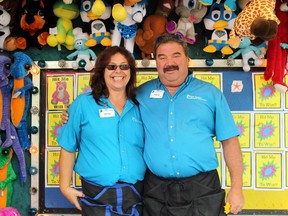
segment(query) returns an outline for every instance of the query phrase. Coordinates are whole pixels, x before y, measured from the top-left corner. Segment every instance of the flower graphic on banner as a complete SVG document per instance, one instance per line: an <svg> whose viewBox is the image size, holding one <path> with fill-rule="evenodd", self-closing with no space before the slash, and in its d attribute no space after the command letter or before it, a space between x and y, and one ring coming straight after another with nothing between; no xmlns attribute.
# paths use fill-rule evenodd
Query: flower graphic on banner
<svg viewBox="0 0 288 216"><path fill-rule="evenodd" d="M55 124L53 125L51 130L50 131L51 137L56 140L57 136L58 138L59 133L59 129L63 126L62 123L63 122L58 121L60 122L55 122Z"/></svg>
<svg viewBox="0 0 288 216"><path fill-rule="evenodd" d="M268 162L267 164L263 163L262 167L261 167L259 172L258 173L260 177L263 180L261 181L267 180L275 176L276 174L277 168L275 164L274 165L274 161L270 161L272 162Z"/></svg>
<svg viewBox="0 0 288 216"><path fill-rule="evenodd" d="M272 123L272 119L270 122L262 123L263 124L259 127L258 136L260 140L264 140L269 138L273 136L275 131L275 127L276 128Z"/></svg>
<svg viewBox="0 0 288 216"><path fill-rule="evenodd" d="M54 159L54 163L52 163L50 171L50 173L53 179L54 178L59 176L59 162L55 160Z"/></svg>
<svg viewBox="0 0 288 216"><path fill-rule="evenodd" d="M270 98L274 95L275 91L274 86L273 88L272 82L268 82L265 86L265 84L263 84L261 90L260 88L259 96L262 101L266 100Z"/></svg>
<svg viewBox="0 0 288 216"><path fill-rule="evenodd" d="M247 125L246 127L242 120L240 122L236 122L236 125L239 131L240 138L242 135L244 135L246 128L247 130Z"/></svg>

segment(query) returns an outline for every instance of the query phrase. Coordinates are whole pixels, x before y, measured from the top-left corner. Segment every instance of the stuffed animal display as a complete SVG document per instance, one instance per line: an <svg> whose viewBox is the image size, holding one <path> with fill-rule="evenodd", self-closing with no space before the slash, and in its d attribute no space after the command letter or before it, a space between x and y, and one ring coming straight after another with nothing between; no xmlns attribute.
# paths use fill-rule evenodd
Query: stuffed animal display
<svg viewBox="0 0 288 216"><path fill-rule="evenodd" d="M68 50L73 50L74 48L74 44L73 25L72 20L77 18L79 14L79 9L77 5L78 4L73 3L69 4L65 4L62 0L58 0L53 6L53 11L56 17L58 17L56 28L53 28L53 30L50 30L50 34L47 39L47 42L49 46L54 47L58 46L58 49L61 49L60 45L64 45Z"/></svg>
<svg viewBox="0 0 288 216"><path fill-rule="evenodd" d="M194 22L196 24L200 22L206 14L207 10L207 7L200 4L198 0L196 0L191 3L191 1L187 0L178 0L176 4L175 3L176 9L176 14L180 16L180 17L177 23L177 25L175 21L170 21L167 26L167 31L170 33L176 33L178 34L188 42L186 43L194 44L196 41L196 34L194 26Z"/></svg>
<svg viewBox="0 0 288 216"><path fill-rule="evenodd" d="M13 155L13 151L12 148L6 148L4 149L0 147L0 190L1 194L0 199L0 209L5 207L10 206L13 191L13 187L12 182L16 179L16 175L12 166L11 160Z"/></svg>
<svg viewBox="0 0 288 216"><path fill-rule="evenodd" d="M167 18L172 10L174 9L174 1L170 0L161 0L159 1L158 2L156 12L146 17L143 22L142 28L138 28L136 35L135 42L137 44L141 51L141 55L143 59L150 59L152 56L155 42L157 37L166 33L167 33L166 28L166 26L168 22Z"/></svg>
<svg viewBox="0 0 288 216"><path fill-rule="evenodd" d="M288 42L288 4L287 2L280 3L282 2L277 0L275 9L277 17L279 18L280 22L277 33L276 32L276 37L268 42L267 59L267 65L265 70L264 75L265 80L269 80L272 79L272 82L275 89L282 93L284 93L288 90L288 86L284 81L285 76L287 75L288 67L287 68L288 63L287 58L288 58L287 49L283 49Z"/></svg>
<svg viewBox="0 0 288 216"><path fill-rule="evenodd" d="M134 48L135 38L137 30L137 23L141 23L143 19L146 14L146 2L147 1L143 0L131 6L124 6L127 12L127 16L125 20L121 22L120 22L116 20L114 21L115 25L115 27L112 34L112 46L120 46L121 41L123 38L125 48L133 54Z"/></svg>
<svg viewBox="0 0 288 216"><path fill-rule="evenodd" d="M208 45L202 50L208 53L213 53L220 50L223 55L231 55L233 52L229 45L228 38L228 33L226 29L232 29L234 22L236 18L236 14L232 11L228 11L224 8L224 4L216 2L210 8L208 13L205 17L204 20L204 24L206 29L212 31L212 35L210 40L208 40Z"/></svg>
<svg viewBox="0 0 288 216"><path fill-rule="evenodd" d="M81 28L79 27L73 29L74 39L74 46L76 50L76 51L67 56L68 59L71 60L75 57L77 56L77 57L76 61L72 63L72 66L74 70L77 70L82 61L84 61L84 69L87 71L91 71L95 65L96 55L93 50L89 49L85 44L88 40L89 37L87 33L83 33ZM93 63L90 61L90 57L93 61L94 59Z"/></svg>
<svg viewBox="0 0 288 216"><path fill-rule="evenodd" d="M228 57L229 59L233 59L240 55L240 54L242 55L243 71L245 72L249 72L250 70L250 68L249 61L253 60L255 66L260 66L262 63L262 59L258 57L260 56L263 58L261 50L255 46L252 45L250 39L247 37L240 37L240 42L238 47L236 48L240 48L234 54Z"/></svg>
<svg viewBox="0 0 288 216"><path fill-rule="evenodd" d="M15 52L13 55L14 60L10 68L10 73L12 77L10 81L10 85L13 89L12 93L11 106L11 120L16 129L22 148L23 149L30 149L30 141L27 127L28 127L26 118L30 103L31 94L30 90L33 86L31 79L27 76L33 64L33 62L31 58L23 52Z"/></svg>
<svg viewBox="0 0 288 216"><path fill-rule="evenodd" d="M80 9L80 15L83 22L89 23L89 30L91 30L90 37L86 43L86 46L91 47L96 46L94 45L100 44L103 46L111 46L112 42L111 38L111 34L106 25L109 20L111 16L111 7L106 1L102 1L98 0L94 2L94 5L92 0L88 0L90 1L82 1ZM96 14L93 13L92 8L92 3L93 5L98 7L94 10Z"/></svg>
<svg viewBox="0 0 288 216"><path fill-rule="evenodd" d="M23 0L21 5L21 7L18 13L22 15L18 19L18 24L19 26L14 33L17 37L16 44L18 49L26 49L28 45L28 47L34 46L40 48L47 44L47 38L49 34L48 31L48 26L46 18L45 10L45 6L43 0Z"/></svg>
<svg viewBox="0 0 288 216"><path fill-rule="evenodd" d="M236 4L236 0L225 0L224 5L225 9L229 11L235 11L237 7ZM213 0L199 0L199 2L205 6L209 6L213 4Z"/></svg>
<svg viewBox="0 0 288 216"><path fill-rule="evenodd" d="M230 38L240 37L247 37L251 40L254 45L258 45L266 41L272 40L276 35L277 30L279 22L279 20L274 12L276 0L252 0L238 15L236 19L233 27L230 33Z"/></svg>
<svg viewBox="0 0 288 216"><path fill-rule="evenodd" d="M9 51L13 51L17 49L16 42L16 37L11 36L11 32L10 27L9 25L11 20L11 16L5 9L1 4L0 6L0 49L6 50Z"/></svg>
<svg viewBox="0 0 288 216"><path fill-rule="evenodd" d="M2 144L0 138L0 144L2 148L7 148L12 147L17 157L19 163L20 179L21 185L26 181L26 169L24 155L16 130L14 126L11 121L10 106L11 102L11 88L9 84L9 80L8 78L10 74L11 59L4 55L0 55L0 130L6 135L6 139Z"/></svg>

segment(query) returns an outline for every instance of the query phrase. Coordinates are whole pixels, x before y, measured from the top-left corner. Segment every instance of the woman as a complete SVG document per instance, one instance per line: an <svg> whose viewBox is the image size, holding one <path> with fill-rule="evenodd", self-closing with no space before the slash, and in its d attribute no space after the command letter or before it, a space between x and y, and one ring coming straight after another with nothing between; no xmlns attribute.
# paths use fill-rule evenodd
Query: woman
<svg viewBox="0 0 288 216"><path fill-rule="evenodd" d="M82 94L76 98L69 108L69 122L63 126L57 141L61 147L60 160L60 189L63 194L77 209L82 210L82 215L95 215L99 216L108 214L115 215L142 215L142 204L141 200L142 182L146 168L143 158L144 134L142 122L135 97L136 68L134 59L128 51L122 47L114 46L106 49L97 57L95 69L90 81L92 92ZM83 192L76 190L70 186L73 170L73 168L81 177ZM77 160L76 159L76 152L78 149ZM81 203L77 202L80 197Z"/></svg>

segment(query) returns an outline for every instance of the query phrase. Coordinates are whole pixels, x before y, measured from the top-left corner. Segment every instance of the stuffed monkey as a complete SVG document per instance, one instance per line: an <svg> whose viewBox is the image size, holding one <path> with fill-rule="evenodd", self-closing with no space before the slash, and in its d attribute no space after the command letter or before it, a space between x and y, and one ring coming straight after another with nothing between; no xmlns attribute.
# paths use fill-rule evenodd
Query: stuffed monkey
<svg viewBox="0 0 288 216"><path fill-rule="evenodd" d="M284 78L287 73L287 49L285 49L279 44L288 43L288 18L287 11L280 11L284 9L288 2L281 4L281 0L277 0L276 5L276 9L275 7L277 17L279 18L280 22L276 36L274 39L268 42L267 59L267 66L264 75L265 80L272 79L273 84L276 90L282 93L287 92L288 86L284 82Z"/></svg>

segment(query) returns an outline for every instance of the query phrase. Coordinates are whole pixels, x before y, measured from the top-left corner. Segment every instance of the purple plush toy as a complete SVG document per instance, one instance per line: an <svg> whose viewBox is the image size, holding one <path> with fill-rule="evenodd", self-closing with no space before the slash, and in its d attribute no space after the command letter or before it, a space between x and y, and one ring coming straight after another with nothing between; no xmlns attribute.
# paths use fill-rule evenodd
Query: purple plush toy
<svg viewBox="0 0 288 216"><path fill-rule="evenodd" d="M17 156L19 162L20 170L20 177L21 183L27 182L26 181L26 169L24 155L23 151L20 144L16 130L10 119L10 110L11 92L11 88L10 88L8 79L10 66L11 64L11 59L3 55L0 55L0 129L4 132L5 130L6 134L6 140L2 144L0 138L0 142L1 148L7 148L11 146L13 147L14 152Z"/></svg>

